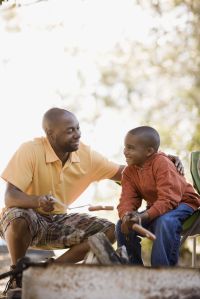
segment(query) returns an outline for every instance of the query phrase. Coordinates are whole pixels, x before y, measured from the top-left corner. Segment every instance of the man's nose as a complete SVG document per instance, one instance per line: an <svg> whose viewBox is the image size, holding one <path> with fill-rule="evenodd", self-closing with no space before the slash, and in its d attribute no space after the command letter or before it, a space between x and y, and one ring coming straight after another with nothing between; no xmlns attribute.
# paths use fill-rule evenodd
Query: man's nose
<svg viewBox="0 0 200 299"><path fill-rule="evenodd" d="M81 137L81 133L80 130L76 130L74 136L77 140L78 139Z"/></svg>

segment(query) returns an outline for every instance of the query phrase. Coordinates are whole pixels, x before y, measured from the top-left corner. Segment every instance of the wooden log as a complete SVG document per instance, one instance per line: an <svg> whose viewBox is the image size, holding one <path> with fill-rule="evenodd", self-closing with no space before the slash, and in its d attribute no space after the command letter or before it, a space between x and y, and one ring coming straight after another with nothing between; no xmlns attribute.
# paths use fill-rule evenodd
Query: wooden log
<svg viewBox="0 0 200 299"><path fill-rule="evenodd" d="M90 250L86 256L85 257L83 263L86 264L97 264L99 263L97 258L94 253Z"/></svg>
<svg viewBox="0 0 200 299"><path fill-rule="evenodd" d="M113 264L121 264L120 257L117 255L110 242L104 233L100 232L90 237L89 236L88 240L91 251L94 253L99 263L102 264L106 265Z"/></svg>

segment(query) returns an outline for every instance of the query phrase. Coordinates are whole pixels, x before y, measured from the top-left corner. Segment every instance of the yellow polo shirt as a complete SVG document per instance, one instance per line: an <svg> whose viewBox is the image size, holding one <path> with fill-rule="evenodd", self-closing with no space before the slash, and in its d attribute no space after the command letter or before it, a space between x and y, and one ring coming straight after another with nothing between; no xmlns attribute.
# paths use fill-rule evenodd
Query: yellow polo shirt
<svg viewBox="0 0 200 299"><path fill-rule="evenodd" d="M105 157L93 150L88 146L82 143L81 142L79 148L76 152L72 152L67 162L62 167L62 163L53 150L47 138L41 137L22 144L11 159L1 176L4 180L14 185L24 192L30 195L45 195L50 193L64 203L68 205L74 202L92 182L111 178L117 173L119 166L105 158ZM55 204L54 214L64 213L65 209L60 204Z"/></svg>

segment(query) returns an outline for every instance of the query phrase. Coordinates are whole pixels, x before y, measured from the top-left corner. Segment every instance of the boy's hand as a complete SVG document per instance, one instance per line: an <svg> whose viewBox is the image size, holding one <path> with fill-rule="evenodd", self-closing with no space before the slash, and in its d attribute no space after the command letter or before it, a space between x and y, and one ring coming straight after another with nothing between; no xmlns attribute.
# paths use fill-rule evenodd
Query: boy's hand
<svg viewBox="0 0 200 299"><path fill-rule="evenodd" d="M39 208L40 208L45 212L52 212L54 210L54 206L55 202L51 195L42 195L44 196L39 196L38 198Z"/></svg>
<svg viewBox="0 0 200 299"><path fill-rule="evenodd" d="M133 211L134 212L128 212L123 216L122 220L121 229L122 233L127 234L129 233L130 229L132 229L132 225L135 223L139 223L139 217L137 212Z"/></svg>

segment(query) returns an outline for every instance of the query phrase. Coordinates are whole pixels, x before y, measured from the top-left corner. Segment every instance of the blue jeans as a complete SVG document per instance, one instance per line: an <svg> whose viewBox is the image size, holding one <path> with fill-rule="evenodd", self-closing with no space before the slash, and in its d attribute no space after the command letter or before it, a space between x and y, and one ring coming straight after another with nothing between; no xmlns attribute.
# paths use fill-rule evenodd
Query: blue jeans
<svg viewBox="0 0 200 299"><path fill-rule="evenodd" d="M151 255L151 266L169 266L176 265L178 261L181 235L183 221L192 214L194 210L186 204L181 203L177 208L166 213L158 217L154 220L143 226L156 235L156 239L153 243ZM127 235L123 234L121 231L121 220L119 220L116 225L116 235L118 248L119 247L124 245L126 247L129 258L130 264L136 264L143 265L141 254L141 236L137 232L133 230Z"/></svg>

